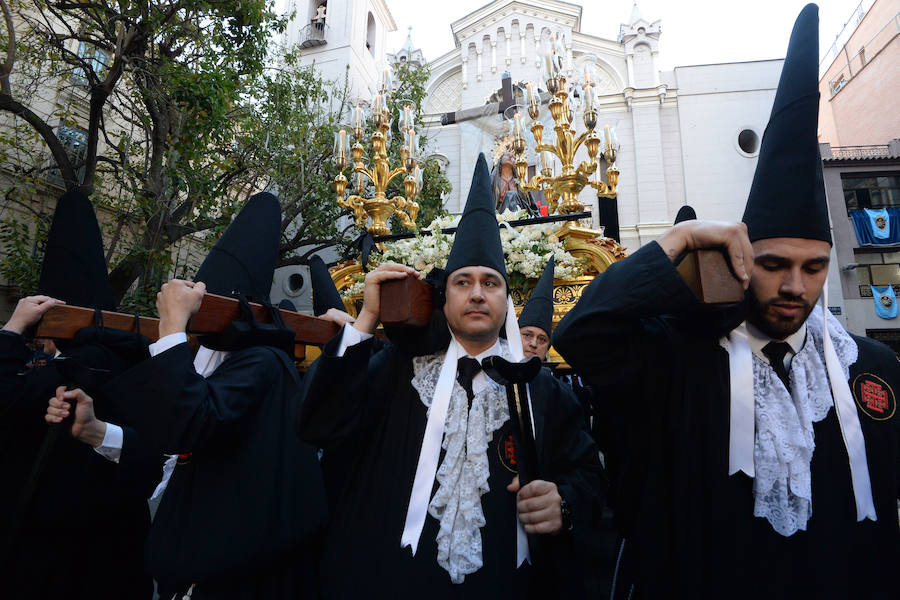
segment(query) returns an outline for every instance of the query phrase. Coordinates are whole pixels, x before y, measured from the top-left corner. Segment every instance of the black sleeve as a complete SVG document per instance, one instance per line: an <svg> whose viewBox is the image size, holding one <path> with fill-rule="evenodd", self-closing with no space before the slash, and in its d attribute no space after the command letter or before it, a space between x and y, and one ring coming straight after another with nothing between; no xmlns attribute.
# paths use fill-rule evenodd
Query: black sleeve
<svg viewBox="0 0 900 600"><path fill-rule="evenodd" d="M633 359L644 355L647 345L653 342L655 328L647 322L654 317L681 312L695 308L699 303L670 260L656 242L652 242L625 259L612 265L586 288L578 303L560 322L553 334L552 344L580 376L594 386L604 386L634 375L641 362Z"/></svg>
<svg viewBox="0 0 900 600"><path fill-rule="evenodd" d="M397 383L389 381L396 350L392 345L387 345L373 356L373 338L348 347L341 358L336 355L343 334L343 329L323 347L323 351L304 377L297 426L299 437L312 445L326 450L337 447L367 427L378 414L387 394L383 393L385 386Z"/></svg>
<svg viewBox="0 0 900 600"><path fill-rule="evenodd" d="M596 567L593 562L591 549L598 534L597 525L604 505L607 483L599 458L598 448L592 438L571 388L548 376L554 385L553 392L548 399L545 416L544 478L557 484L558 493L571 509L572 529L555 535L541 536L541 558L546 561L553 586L561 597L584 597L589 587L585 580Z"/></svg>
<svg viewBox="0 0 900 600"><path fill-rule="evenodd" d="M149 499L162 477L162 466L165 461L165 456L148 445L133 428L123 426L123 443L119 463L119 477L121 482L141 497Z"/></svg>
<svg viewBox="0 0 900 600"><path fill-rule="evenodd" d="M103 395L116 421L132 427L153 447L168 454L190 453L213 445L223 444L242 435L247 425L244 417L260 399L265 398L274 382L278 381L281 365L276 356L265 348L252 348L233 352L208 378L204 378L195 371L190 350L186 342L177 345L138 365L105 386Z"/></svg>
<svg viewBox="0 0 900 600"><path fill-rule="evenodd" d="M26 404L24 396L25 378L23 373L30 354L22 336L12 332L0 332L0 417L5 421L16 418L14 414L23 409L23 405ZM42 410L47 410L45 405Z"/></svg>
<svg viewBox="0 0 900 600"><path fill-rule="evenodd" d="M555 387L551 403L547 409L545 438L548 442L545 448L546 458L544 462L548 478L556 483L560 494L571 508L575 522L575 530L582 521L586 526L590 523L595 505L602 508L606 487L606 481L599 458L599 450L590 433L574 394L568 386L548 377Z"/></svg>

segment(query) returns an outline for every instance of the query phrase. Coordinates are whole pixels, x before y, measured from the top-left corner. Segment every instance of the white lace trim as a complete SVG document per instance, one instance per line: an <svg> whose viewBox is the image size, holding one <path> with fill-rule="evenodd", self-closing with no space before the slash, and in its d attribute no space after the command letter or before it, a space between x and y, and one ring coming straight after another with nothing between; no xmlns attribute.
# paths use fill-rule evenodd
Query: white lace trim
<svg viewBox="0 0 900 600"><path fill-rule="evenodd" d="M465 390L455 380L446 419L442 447L446 452L435 476L440 486L429 504L428 513L440 522L437 537L437 562L448 572L453 583L462 583L466 575L476 572L483 564L483 548L480 528L486 524L480 497L489 491L488 479L490 474L487 447L494 434L510 417L504 389L493 381L483 390L475 394L470 408ZM429 411L445 353L413 358L414 375L412 385ZM501 339L501 352L504 358L510 358L506 342Z"/></svg>
<svg viewBox="0 0 900 600"><path fill-rule="evenodd" d="M825 418L834 403L824 359L822 310L812 310L807 322L807 338L803 348L792 359L789 376L792 390L791 395L770 365L754 354L753 361L755 420L756 431L754 449L754 515L768 520L777 533L787 536L804 529L812 513L812 499L810 465L815 446L813 424ZM858 345L828 311L828 329L845 378L849 378L849 367L857 361Z"/></svg>

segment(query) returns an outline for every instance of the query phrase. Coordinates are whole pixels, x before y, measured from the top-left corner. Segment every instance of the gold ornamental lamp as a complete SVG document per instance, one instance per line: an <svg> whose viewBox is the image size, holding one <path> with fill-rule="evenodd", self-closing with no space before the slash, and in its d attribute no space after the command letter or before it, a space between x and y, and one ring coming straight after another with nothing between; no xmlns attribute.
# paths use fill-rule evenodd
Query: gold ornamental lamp
<svg viewBox="0 0 900 600"><path fill-rule="evenodd" d="M376 128L370 137L372 148L372 167L367 167L363 161L363 144L366 116L364 108L358 103L353 111L354 116L353 135L355 142L350 148L347 127L337 131L335 142L335 158L340 172L334 179L335 189L339 206L353 209L357 228L366 229L367 220L373 221L366 230L375 237L387 235L391 232L386 221L393 215L397 216L403 228L412 230L416 228L415 221L420 206L415 201L421 187L421 173L416 155L416 136L413 119L414 110L411 103L403 103L401 131L404 137L399 166L392 169L387 154L390 143L391 120L389 106L389 98L391 87L389 69L384 69L381 87L372 100L372 119ZM349 181L342 173L348 164L348 155L353 157L353 171L357 176L356 194L343 198ZM386 190L392 180L403 175L404 196L387 197ZM374 196L366 197L363 177L368 178L374 186Z"/></svg>
<svg viewBox="0 0 900 600"><path fill-rule="evenodd" d="M562 52L552 35L544 50L542 69L547 88L551 95L548 108L554 123L555 141L551 144L543 142L544 125L538 120L540 115L540 99L533 82L526 83L527 113L533 122L530 128L535 141L535 151L539 153L542 166L540 173L527 181L528 163L523 156L527 147L522 131L522 114L517 111L513 118L513 148L516 154L516 167L519 180L525 182L520 189L527 192L544 191L552 213L567 214L583 212L586 208L578 200L578 195L587 186L593 187L601 197L616 197L618 173L615 163L618 146L614 130L607 124L604 128L604 147L601 153L601 140L596 131L599 116L594 89L596 79L590 65L585 67L582 98L584 131L577 135L574 124L577 116L577 104L567 88L562 66ZM598 177L592 180L591 176L598 172L599 158L604 158L608 163L606 183ZM582 145L587 149L588 160L575 164L575 154ZM554 175L551 166L551 156L556 156L562 166L560 174Z"/></svg>

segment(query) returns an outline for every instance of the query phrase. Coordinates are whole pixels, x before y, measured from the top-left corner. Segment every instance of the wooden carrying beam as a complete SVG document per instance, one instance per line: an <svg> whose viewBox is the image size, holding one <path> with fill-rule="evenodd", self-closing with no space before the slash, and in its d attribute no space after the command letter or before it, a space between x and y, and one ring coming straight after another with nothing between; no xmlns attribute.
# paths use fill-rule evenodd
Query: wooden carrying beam
<svg viewBox="0 0 900 600"><path fill-rule="evenodd" d="M702 303L712 305L739 303L744 299L745 292L740 281L733 275L727 260L722 250L716 249L706 249L689 252L678 265L677 269L688 286Z"/></svg>
<svg viewBox="0 0 900 600"><path fill-rule="evenodd" d="M74 306L60 305L49 309L35 328L34 337L70 340L80 328L95 325L95 309ZM205 334L221 332L228 324L240 318L241 314L238 300L213 294L205 294L200 309L189 321L187 331L192 334ZM281 310L281 316L286 326L294 330L296 344L322 345L338 332L339 327L331 321L295 312ZM127 331L136 331L134 315L103 310L103 325L108 328ZM159 319L139 316L141 334L154 341L159 337ZM259 322L272 322L269 309L257 303L250 303L251 310Z"/></svg>
<svg viewBox="0 0 900 600"><path fill-rule="evenodd" d="M416 278L408 276L404 279L388 280L381 284L380 306L382 323L391 326L426 326L430 321L433 309L433 291L432 286Z"/></svg>

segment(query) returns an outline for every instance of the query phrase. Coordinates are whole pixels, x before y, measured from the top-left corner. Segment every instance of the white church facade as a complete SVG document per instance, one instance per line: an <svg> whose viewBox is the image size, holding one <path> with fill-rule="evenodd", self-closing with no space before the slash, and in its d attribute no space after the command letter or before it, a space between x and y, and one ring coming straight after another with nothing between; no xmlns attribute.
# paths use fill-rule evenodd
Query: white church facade
<svg viewBox="0 0 900 600"><path fill-rule="evenodd" d="M643 18L636 4L628 23L621 25L618 40L607 40L581 32L581 6L555 0L496 0L450 24L456 48L428 63L431 71L425 108L430 117L425 120L434 151L446 157L447 173L455 189L446 206L452 212L461 212L478 152L495 153L499 140L509 134L501 115L441 126L440 115L482 106L500 87L501 75L508 71L514 85L531 81L543 89L540 64L543 41L551 34L563 42L564 68L569 81L579 81L586 63L594 65L601 124L614 125L621 147L616 163L620 172L617 198L621 240L631 251L660 235L672 222L679 208L686 203L693 205L702 219L739 220L750 188L759 145L769 115L783 61L777 60L677 67L672 72L658 69L662 22ZM543 109L544 142L553 142L552 121ZM581 193L580 201L596 210L596 198L589 189ZM539 163L533 151L528 157L531 165ZM579 159L588 157L582 148ZM525 138L533 146L530 132Z"/></svg>

